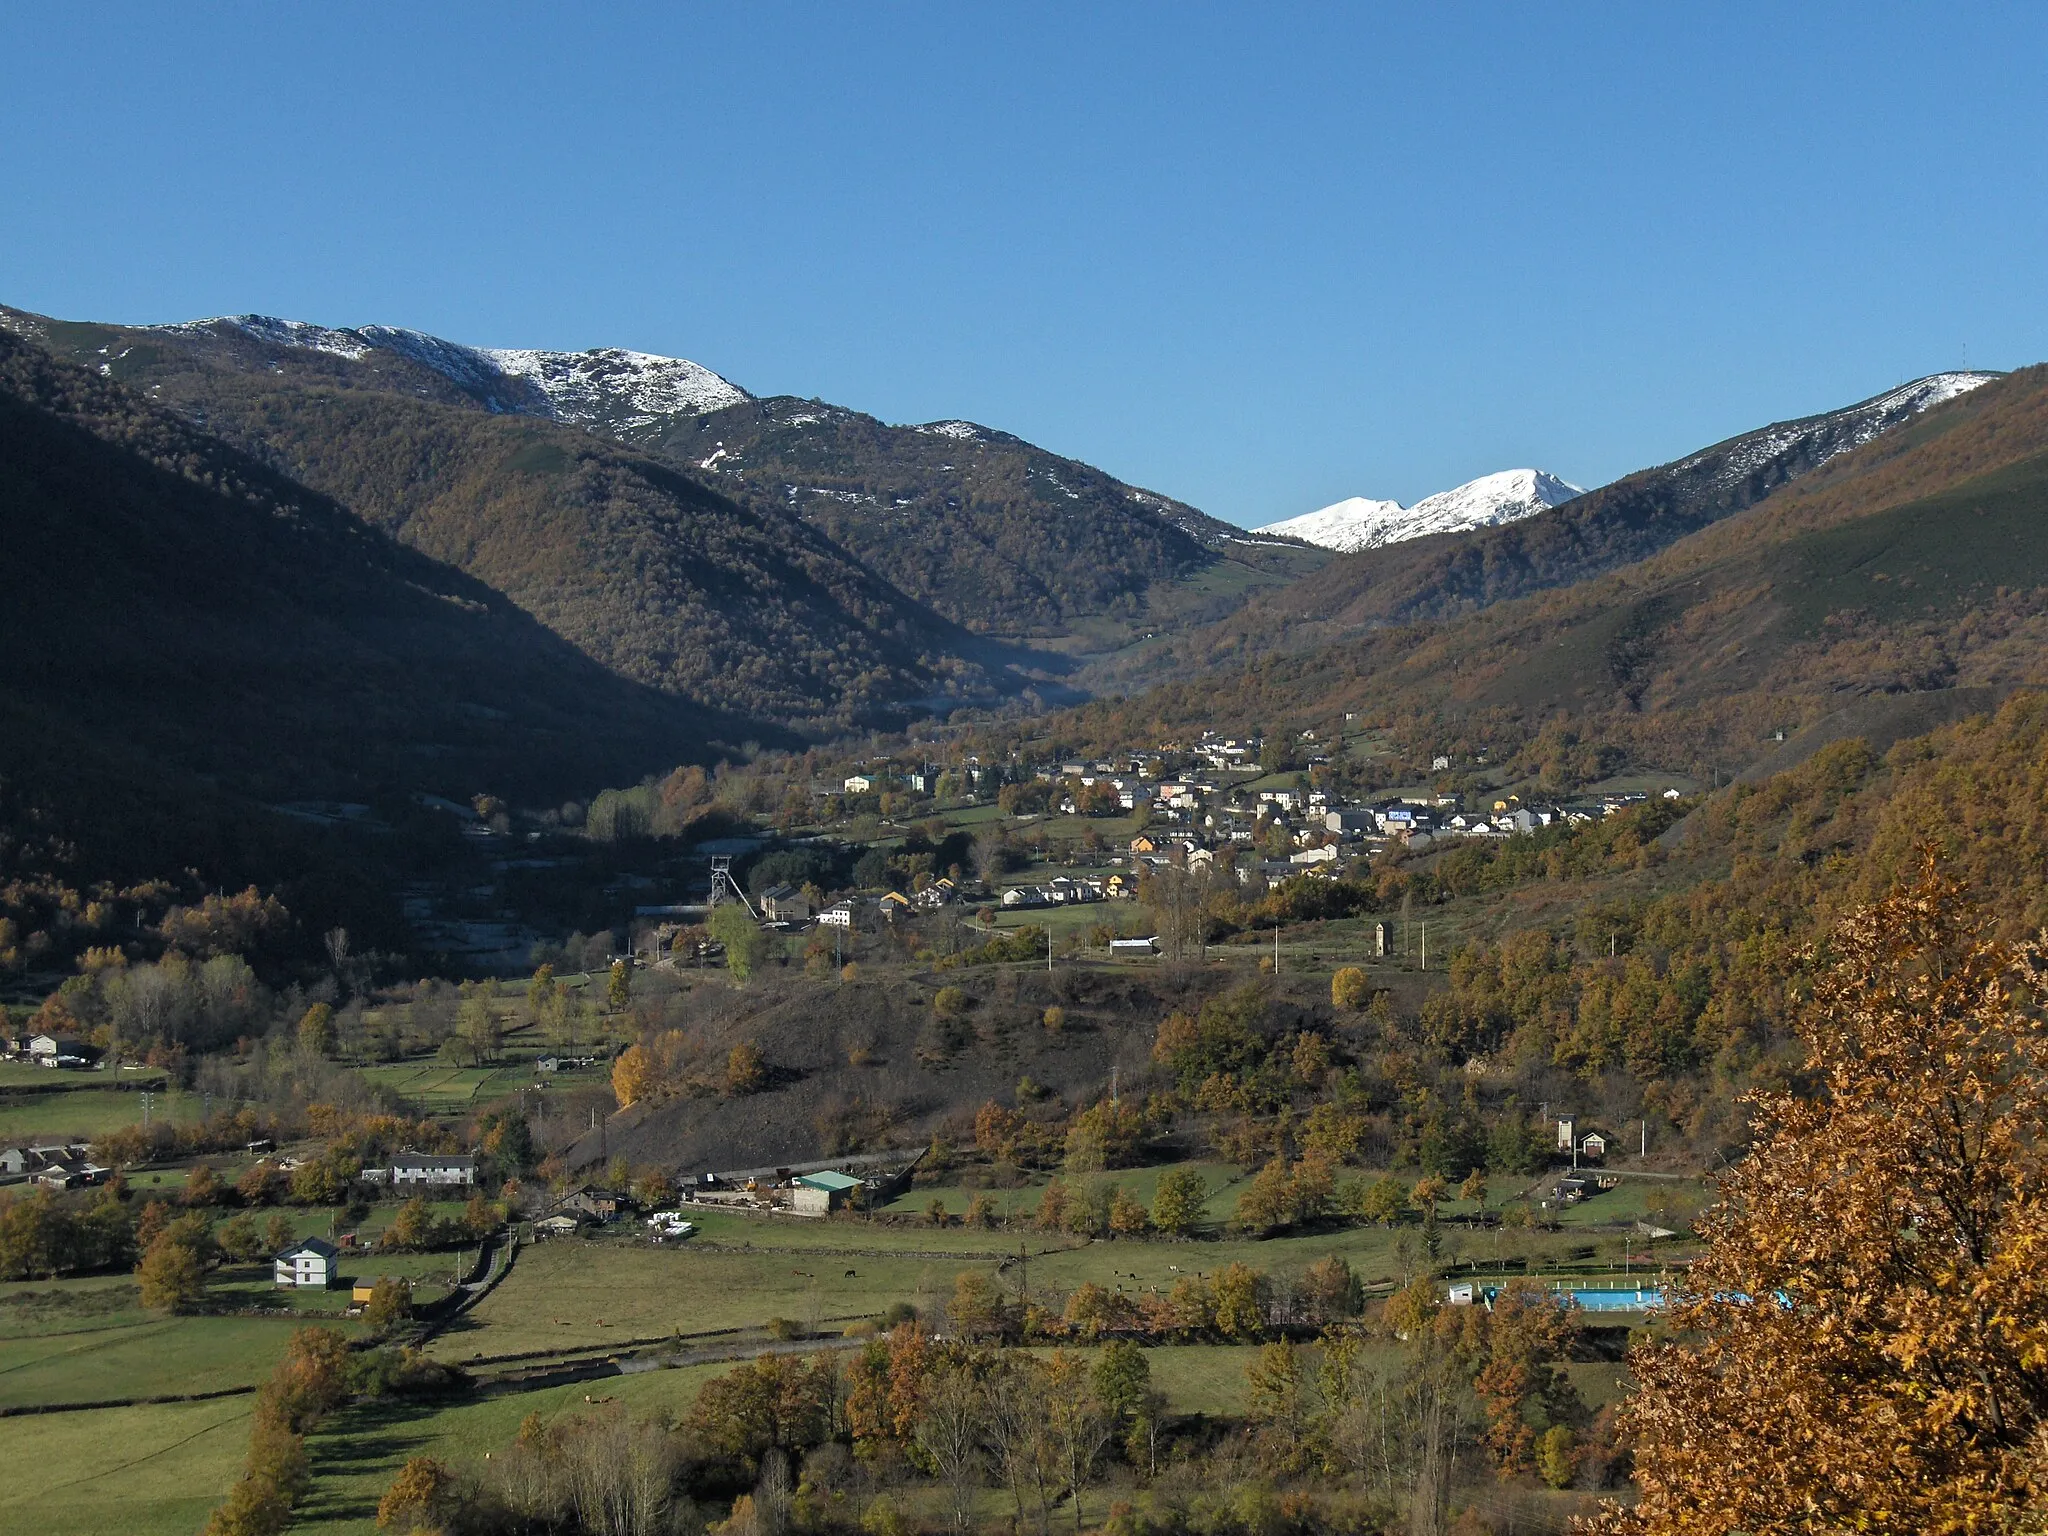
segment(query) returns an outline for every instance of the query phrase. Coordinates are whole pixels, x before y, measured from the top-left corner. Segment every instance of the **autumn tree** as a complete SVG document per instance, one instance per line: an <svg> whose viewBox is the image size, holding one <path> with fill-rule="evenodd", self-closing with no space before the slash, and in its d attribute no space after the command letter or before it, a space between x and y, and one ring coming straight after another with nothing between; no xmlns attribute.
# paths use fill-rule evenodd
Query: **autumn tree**
<svg viewBox="0 0 2048 1536"><path fill-rule="evenodd" d="M200 1258L191 1245L166 1233L149 1246L137 1271L142 1305L154 1311L179 1312L188 1310L198 1302L204 1290L204 1272Z"/></svg>
<svg viewBox="0 0 2048 1536"><path fill-rule="evenodd" d="M373 1333L385 1333L412 1316L412 1281L384 1274L370 1288L370 1298L363 1308L363 1320Z"/></svg>
<svg viewBox="0 0 2048 1536"><path fill-rule="evenodd" d="M655 1073L653 1056L643 1045L635 1044L620 1054L613 1064L612 1085L615 1097L621 1108L629 1107L647 1095L653 1085Z"/></svg>
<svg viewBox="0 0 2048 1536"><path fill-rule="evenodd" d="M725 902L711 909L706 926L711 938L724 947L727 969L736 981L745 983L766 957L766 940L758 924L744 906L735 902Z"/></svg>
<svg viewBox="0 0 2048 1536"><path fill-rule="evenodd" d="M302 1048L315 1055L327 1056L332 1053L335 1043L334 1009L326 1002L318 1002L309 1007L297 1025L297 1039Z"/></svg>
<svg viewBox="0 0 2048 1536"><path fill-rule="evenodd" d="M759 1049L749 1042L743 1041L734 1045L728 1053L726 1072L726 1091L732 1096L741 1096L759 1091L765 1085L767 1076L766 1066Z"/></svg>
<svg viewBox="0 0 2048 1536"><path fill-rule="evenodd" d="M454 1475L447 1465L431 1457L417 1456L407 1460L378 1504L375 1520L379 1529L405 1533L436 1526L456 1508Z"/></svg>
<svg viewBox="0 0 2048 1536"><path fill-rule="evenodd" d="M607 1007L614 1013L622 1012L629 1006L631 995L631 972L629 962L623 958L612 961L607 984Z"/></svg>
<svg viewBox="0 0 2048 1536"><path fill-rule="evenodd" d="M1204 1218L1209 1191L1203 1176L1193 1168L1173 1168L1163 1173L1158 1180L1151 1216L1152 1224L1161 1231L1174 1236L1186 1237Z"/></svg>
<svg viewBox="0 0 2048 1536"><path fill-rule="evenodd" d="M1360 967L1342 967L1333 974L1331 985L1332 1005L1338 1009L1351 1010L1363 1008L1370 1001L1371 989L1368 974Z"/></svg>
<svg viewBox="0 0 2048 1536"><path fill-rule="evenodd" d="M1850 1529L1873 1533L1958 1533L2010 1528L2022 1508L2048 1502L2039 1450L2048 1415L2048 1032L2039 1009L2048 985L2048 955L2040 941L2000 942L1950 878L1928 866L1916 881L1846 919L1827 940L1825 968L1797 1024L1808 1051L1807 1090L1765 1091L1750 1096L1756 1142L1723 1182L1720 1202L1696 1226L1706 1246L1671 1311L1667 1341L1637 1348L1630 1363L1640 1387L1624 1409L1642 1501L1603 1517L1604 1531L1682 1536Z"/></svg>

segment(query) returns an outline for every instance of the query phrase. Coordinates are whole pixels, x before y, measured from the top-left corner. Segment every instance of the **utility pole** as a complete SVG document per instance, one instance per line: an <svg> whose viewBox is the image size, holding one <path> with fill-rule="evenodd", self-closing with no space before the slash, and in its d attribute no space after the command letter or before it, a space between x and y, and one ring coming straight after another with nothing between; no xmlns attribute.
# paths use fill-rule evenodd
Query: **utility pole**
<svg viewBox="0 0 2048 1536"><path fill-rule="evenodd" d="M1274 973L1277 978L1281 971L1281 951L1280 947L1281 925L1280 921L1276 919L1273 964Z"/></svg>
<svg viewBox="0 0 2048 1536"><path fill-rule="evenodd" d="M1421 958L1420 969L1426 973L1427 967L1427 928L1426 919L1420 923L1420 954Z"/></svg>

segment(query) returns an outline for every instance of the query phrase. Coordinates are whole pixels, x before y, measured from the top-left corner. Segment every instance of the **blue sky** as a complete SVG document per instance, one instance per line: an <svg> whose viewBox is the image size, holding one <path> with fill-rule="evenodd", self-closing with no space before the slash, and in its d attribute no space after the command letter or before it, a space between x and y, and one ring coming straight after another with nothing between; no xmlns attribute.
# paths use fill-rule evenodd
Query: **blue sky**
<svg viewBox="0 0 2048 1536"><path fill-rule="evenodd" d="M818 396L901 422L967 416L1245 523L1269 522L1353 493L1412 499L1493 469L1530 463L1590 485L1769 420L1839 405L1942 367L2016 367L2048 356L2048 8L2032 6L1447 7L447 5L17 5L0 12L6 190L0 201L0 301L65 317L147 322L252 310L337 324L393 323L486 345L623 346L696 358L756 392Z"/></svg>

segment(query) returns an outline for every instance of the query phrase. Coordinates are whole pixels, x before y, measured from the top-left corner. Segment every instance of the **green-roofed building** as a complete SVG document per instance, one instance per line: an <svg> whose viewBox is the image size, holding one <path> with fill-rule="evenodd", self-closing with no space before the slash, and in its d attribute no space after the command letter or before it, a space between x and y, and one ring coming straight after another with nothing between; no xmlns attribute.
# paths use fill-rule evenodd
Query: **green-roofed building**
<svg viewBox="0 0 2048 1536"><path fill-rule="evenodd" d="M823 1214L846 1207L857 1198L857 1191L864 1187L864 1181L851 1175L833 1170L796 1175L791 1196L791 1208L796 1212L808 1214Z"/></svg>

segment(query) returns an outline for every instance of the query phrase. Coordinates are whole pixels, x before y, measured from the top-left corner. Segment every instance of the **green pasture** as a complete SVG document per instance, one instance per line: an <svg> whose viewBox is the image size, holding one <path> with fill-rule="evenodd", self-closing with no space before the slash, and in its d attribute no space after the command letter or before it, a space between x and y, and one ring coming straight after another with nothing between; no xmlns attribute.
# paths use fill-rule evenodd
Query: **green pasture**
<svg viewBox="0 0 2048 1536"><path fill-rule="evenodd" d="M0 1144L12 1144L31 1139L86 1138L142 1123L142 1097L137 1091L95 1086L82 1086L59 1092L0 1095ZM152 1120L191 1124L202 1118L203 1098L190 1092L158 1091L154 1097ZM59 1074L44 1070L42 1081Z"/></svg>
<svg viewBox="0 0 2048 1536"><path fill-rule="evenodd" d="M998 1256L959 1259L877 1258L801 1252L737 1252L684 1242L659 1245L607 1237L545 1241L522 1251L510 1275L435 1342L433 1352L451 1362L523 1352L587 1350L625 1341L730 1328L757 1327L778 1316L836 1331L846 1325L837 1318L872 1316L900 1299L926 1310L950 1294L958 1271L983 1263L993 1266ZM879 1243L853 1243L847 1246L882 1247Z"/></svg>
<svg viewBox="0 0 2048 1536"><path fill-rule="evenodd" d="M530 1059L475 1068L457 1066L435 1059L369 1066L359 1070L365 1079L389 1088L433 1114L459 1114L533 1084L534 1074Z"/></svg>
<svg viewBox="0 0 2048 1536"><path fill-rule="evenodd" d="M1243 1413L1245 1370L1257 1353L1258 1345L1168 1345L1147 1348L1145 1352L1154 1388L1166 1395L1170 1412L1178 1414L1200 1413L1216 1417L1233 1417Z"/></svg>
<svg viewBox="0 0 2048 1536"><path fill-rule="evenodd" d="M122 1083L136 1087L161 1086L165 1080L165 1073L159 1068L117 1069L112 1073L47 1068L26 1060L0 1060L0 1088L29 1087L66 1091L105 1085L112 1076Z"/></svg>
<svg viewBox="0 0 2048 1536"><path fill-rule="evenodd" d="M99 1410L0 1419L0 1460L8 1470L0 1480L0 1536L188 1536L200 1528L240 1471L247 1449L252 1398L241 1396L208 1402Z"/></svg>
<svg viewBox="0 0 2048 1536"><path fill-rule="evenodd" d="M200 1316L161 1317L121 1312L93 1325L0 1341L0 1408L204 1392L259 1383L284 1351L295 1320Z"/></svg>
<svg viewBox="0 0 2048 1536"><path fill-rule="evenodd" d="M962 1217L976 1195L986 1195L1000 1218L1029 1217L1036 1209L1053 1173L1032 1173L1014 1189L972 1188L956 1178L929 1185L909 1187L881 1209L893 1216L922 1215L935 1200L943 1202L949 1214ZM1116 1170L1098 1175L1062 1176L1069 1185L1103 1184L1123 1187L1149 1208L1155 1199L1159 1178L1172 1167L1193 1167L1204 1179L1210 1192L1207 1208L1210 1219L1223 1222L1232 1214L1243 1176L1234 1165L1223 1163L1197 1163ZM1014 1251L1014 1239L1007 1245Z"/></svg>
<svg viewBox="0 0 2048 1536"><path fill-rule="evenodd" d="M861 1249L927 1250L987 1254L997 1258L1016 1251L1018 1234L955 1226L937 1228L926 1225L872 1222L856 1217L827 1219L763 1216L679 1206L698 1229L698 1235L688 1241L688 1246L806 1251ZM1030 1234L1033 1248L1080 1241L1047 1234ZM921 1208L914 1203L888 1207L892 1211Z"/></svg>
<svg viewBox="0 0 2048 1536"><path fill-rule="evenodd" d="M616 1403L635 1418L672 1418L686 1412L704 1382L731 1369L733 1362L668 1369L468 1400L439 1407L388 1403L365 1404L339 1413L308 1442L315 1486L294 1515L293 1529L339 1536L374 1536L376 1504L406 1459L427 1453L459 1465L480 1465L486 1454L511 1444L529 1413L549 1421Z"/></svg>

